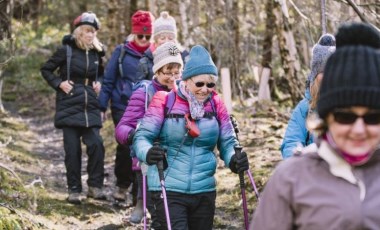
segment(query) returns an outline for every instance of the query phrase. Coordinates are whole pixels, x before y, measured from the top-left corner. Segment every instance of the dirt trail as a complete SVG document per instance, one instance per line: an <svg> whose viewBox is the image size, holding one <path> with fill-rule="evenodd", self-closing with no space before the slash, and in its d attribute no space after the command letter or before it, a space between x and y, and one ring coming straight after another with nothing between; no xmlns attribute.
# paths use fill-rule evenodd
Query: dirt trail
<svg viewBox="0 0 380 230"><path fill-rule="evenodd" d="M32 140L33 144L33 153L38 160L38 165L30 165L29 171L36 175L36 177L40 176L44 187L51 199L58 203L53 206L53 208L59 207L60 210L52 210L49 217L40 216L38 214L33 217L43 224L48 229L106 229L110 230L117 229L143 229L143 224L133 225L122 220L131 214L132 208L123 208L116 204L111 195L114 188L113 157L111 153L106 156L105 167L105 171L106 175L104 188L108 197L106 201L98 201L91 199L87 199L80 205L73 205L66 202L67 193L62 135L62 131L54 128L51 116L47 115L25 119L30 129L34 134L35 140ZM246 150L249 154L252 170L258 170L263 167L271 168L274 162L279 160L278 154L279 138L275 136L283 131L276 130L277 134L271 136L272 139L267 143L267 134L273 134L271 130L273 125L264 121L247 119L242 122L244 126L241 130L240 138ZM243 229L244 225L242 209L237 176L224 167L221 160L216 175L218 181L217 194L217 208L214 223L215 229ZM251 214L256 202L255 195L250 184L246 182L247 186L247 192L249 213ZM86 167L87 157L83 148L82 163L82 182L84 190L83 195L85 199L87 190L86 184L87 174L85 171ZM262 186L263 181L256 181L258 186ZM281 129L283 125L277 125L277 129Z"/></svg>

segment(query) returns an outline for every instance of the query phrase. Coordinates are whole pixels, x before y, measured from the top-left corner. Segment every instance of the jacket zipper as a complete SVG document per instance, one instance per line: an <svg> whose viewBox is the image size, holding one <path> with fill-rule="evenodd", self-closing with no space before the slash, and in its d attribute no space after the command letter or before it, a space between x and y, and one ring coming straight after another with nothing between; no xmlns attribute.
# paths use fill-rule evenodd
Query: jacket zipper
<svg viewBox="0 0 380 230"><path fill-rule="evenodd" d="M193 168L192 166L194 162L194 152L195 138L193 138L191 149L191 158L190 163L189 176L188 189L186 190L191 191L192 183L191 184L192 178Z"/></svg>
<svg viewBox="0 0 380 230"><path fill-rule="evenodd" d="M88 115L87 111L88 103L88 97L86 87L86 85L83 86L84 88L85 97L84 112L86 124L86 127L89 127ZM88 70L89 66L89 63L88 50L86 50L86 68L85 79L87 79Z"/></svg>

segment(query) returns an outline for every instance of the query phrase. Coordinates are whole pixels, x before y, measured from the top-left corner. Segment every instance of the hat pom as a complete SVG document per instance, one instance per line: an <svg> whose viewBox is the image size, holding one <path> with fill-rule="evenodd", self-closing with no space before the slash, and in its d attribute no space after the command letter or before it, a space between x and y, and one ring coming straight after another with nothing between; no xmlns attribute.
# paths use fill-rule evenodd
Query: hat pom
<svg viewBox="0 0 380 230"><path fill-rule="evenodd" d="M163 11L162 13L161 11L160 17L164 19L168 19L169 17L169 13L167 11Z"/></svg>
<svg viewBox="0 0 380 230"><path fill-rule="evenodd" d="M355 22L353 23L347 23L341 26L338 31L336 37L336 46L339 47L346 46L359 45L368 46L376 49L380 49L380 32L376 28L371 25L367 23L359 23Z"/></svg>

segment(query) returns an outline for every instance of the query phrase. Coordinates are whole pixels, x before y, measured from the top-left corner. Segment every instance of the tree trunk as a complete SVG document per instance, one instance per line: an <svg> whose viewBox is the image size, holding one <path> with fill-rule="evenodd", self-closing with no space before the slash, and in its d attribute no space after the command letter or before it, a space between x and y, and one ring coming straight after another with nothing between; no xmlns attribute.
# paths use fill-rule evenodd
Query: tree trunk
<svg viewBox="0 0 380 230"><path fill-rule="evenodd" d="M0 2L0 15L2 15L0 18L0 111L2 114L5 110L2 101L3 71L8 62L12 59L14 50L12 36L12 31L11 20L13 15L14 1L12 0L4 0Z"/></svg>
<svg viewBox="0 0 380 230"><path fill-rule="evenodd" d="M288 20L284 15L279 3L275 3L274 8L274 14L276 17L277 34L278 38L280 53L282 66L283 66L285 78L289 84L289 88L292 101L295 104L301 99L304 93L305 89L305 84L306 79L301 75L299 58L298 57L293 33L291 29L291 25Z"/></svg>
<svg viewBox="0 0 380 230"><path fill-rule="evenodd" d="M272 49L273 43L272 39L274 35L274 31L276 23L276 19L274 13L273 15L274 7L274 1L270 0L267 0L265 8L266 16L266 22L265 33L263 41L263 51L261 64L262 66L263 67L271 69L272 55Z"/></svg>

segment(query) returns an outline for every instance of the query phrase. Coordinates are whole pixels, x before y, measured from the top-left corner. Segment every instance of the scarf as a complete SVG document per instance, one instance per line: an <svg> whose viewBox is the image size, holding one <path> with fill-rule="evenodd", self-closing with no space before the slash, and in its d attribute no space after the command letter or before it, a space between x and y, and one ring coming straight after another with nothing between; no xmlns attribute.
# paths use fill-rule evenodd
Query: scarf
<svg viewBox="0 0 380 230"><path fill-rule="evenodd" d="M179 88L180 92L184 95L187 100L189 104L190 114L193 120L197 120L203 118L205 112L204 107L204 102L199 102L191 92L187 90L185 83L182 80L179 84Z"/></svg>
<svg viewBox="0 0 380 230"><path fill-rule="evenodd" d="M128 43L128 46L132 49L136 51L141 54L142 54L149 48L150 44L150 43L146 46L140 46L134 41L132 41Z"/></svg>
<svg viewBox="0 0 380 230"><path fill-rule="evenodd" d="M350 153L346 152L343 151L338 148L329 131L323 137L323 139L327 141L333 148L345 161L351 165L355 166L356 165L361 165L368 161L371 156L372 156L371 152L367 152L359 155L351 155Z"/></svg>

